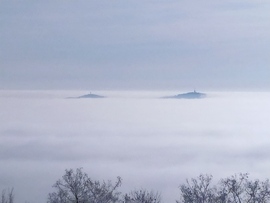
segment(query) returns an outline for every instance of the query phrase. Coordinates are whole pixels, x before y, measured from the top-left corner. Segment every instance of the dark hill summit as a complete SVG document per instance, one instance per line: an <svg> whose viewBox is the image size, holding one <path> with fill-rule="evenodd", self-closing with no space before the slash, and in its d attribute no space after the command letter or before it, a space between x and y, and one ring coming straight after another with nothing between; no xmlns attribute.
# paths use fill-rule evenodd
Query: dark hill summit
<svg viewBox="0 0 270 203"><path fill-rule="evenodd" d="M76 98L104 98L106 97L102 96L90 93L90 94L83 95Z"/></svg>
<svg viewBox="0 0 270 203"><path fill-rule="evenodd" d="M106 98L103 96L94 94L90 93L90 94L83 95L78 97L68 97L68 99L78 99L87 98L91 99L92 97L92 99L99 98Z"/></svg>
<svg viewBox="0 0 270 203"><path fill-rule="evenodd" d="M181 94L180 94L173 96L169 96L163 97L161 98L165 98L170 99L168 98L177 99L198 99L205 98L206 96L206 94L197 92L194 90L193 92L189 92Z"/></svg>

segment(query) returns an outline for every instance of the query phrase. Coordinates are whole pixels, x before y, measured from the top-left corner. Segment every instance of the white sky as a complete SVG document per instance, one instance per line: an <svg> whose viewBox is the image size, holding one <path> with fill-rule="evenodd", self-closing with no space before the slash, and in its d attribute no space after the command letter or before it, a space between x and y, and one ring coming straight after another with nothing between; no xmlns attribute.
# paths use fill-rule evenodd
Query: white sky
<svg viewBox="0 0 270 203"><path fill-rule="evenodd" d="M270 89L270 63L270 2L265 0L258 1L244 0L235 1L227 0L216 1L212 0L200 1L153 0L147 1L123 0L115 1L103 0L93 1L86 0L38 1L28 0L24 1L0 0L0 89L179 89L183 88L212 89Z"/></svg>

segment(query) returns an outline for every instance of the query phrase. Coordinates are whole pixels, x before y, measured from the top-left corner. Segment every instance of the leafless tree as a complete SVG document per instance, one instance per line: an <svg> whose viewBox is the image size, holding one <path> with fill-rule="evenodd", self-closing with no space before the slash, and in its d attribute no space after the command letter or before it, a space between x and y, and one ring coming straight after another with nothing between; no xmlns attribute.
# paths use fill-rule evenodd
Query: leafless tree
<svg viewBox="0 0 270 203"><path fill-rule="evenodd" d="M201 175L196 179L191 179L191 182L187 180L187 183L180 186L181 196L181 200L176 202L181 203L270 203L270 183L268 179L265 181L253 180L249 180L248 173L240 173L224 179L221 179L216 186L211 186L212 176L206 175Z"/></svg>
<svg viewBox="0 0 270 203"><path fill-rule="evenodd" d="M14 197L13 188L11 189L5 190L7 189L2 190L1 199L1 203L14 203Z"/></svg>
<svg viewBox="0 0 270 203"><path fill-rule="evenodd" d="M220 191L223 191L219 193L222 194L222 202L229 202L240 203L244 201L245 199L246 194L245 191L245 183L247 182L248 178L248 174L246 173L240 173L238 176L237 174L227 178L223 179L221 179L220 184Z"/></svg>
<svg viewBox="0 0 270 203"><path fill-rule="evenodd" d="M122 178L118 177L116 183L112 185L111 181L104 182L96 181L91 180L86 173L82 172L82 168L78 168L75 172L73 169L66 170L64 176L63 174L62 179L58 180L53 186L56 190L56 192L50 193L48 197L48 203L114 203L118 200L120 193L116 190L121 184L121 179Z"/></svg>
<svg viewBox="0 0 270 203"><path fill-rule="evenodd" d="M94 203L114 203L118 201L121 193L117 191L117 188L121 186L121 178L117 176L117 180L113 185L111 181L104 182L96 181L89 181L88 185L89 193L89 202Z"/></svg>
<svg viewBox="0 0 270 203"><path fill-rule="evenodd" d="M186 203L216 203L216 188L211 185L212 180L212 176L210 175L204 175L200 174L198 178L192 178L191 181L187 180L186 179L186 184L183 184L179 186L181 195L180 200L181 201L177 201L177 203L181 203L179 202Z"/></svg>
<svg viewBox="0 0 270 203"><path fill-rule="evenodd" d="M245 174L241 174L232 176L230 178L222 179L221 182L221 187L223 188L224 192L224 201L223 202L248 203L264 203L269 202L270 196L270 184L268 178L266 181L254 180L250 180L248 179L248 175L246 172Z"/></svg>
<svg viewBox="0 0 270 203"><path fill-rule="evenodd" d="M161 195L159 192L149 191L145 190L147 189L143 189L139 190L134 190L130 192L131 193L125 195L124 198L123 202L126 203L161 203Z"/></svg>
<svg viewBox="0 0 270 203"><path fill-rule="evenodd" d="M268 178L266 181L262 182L258 180L252 181L247 181L246 184L245 188L247 195L247 202L250 203L263 203L270 202L270 184Z"/></svg>

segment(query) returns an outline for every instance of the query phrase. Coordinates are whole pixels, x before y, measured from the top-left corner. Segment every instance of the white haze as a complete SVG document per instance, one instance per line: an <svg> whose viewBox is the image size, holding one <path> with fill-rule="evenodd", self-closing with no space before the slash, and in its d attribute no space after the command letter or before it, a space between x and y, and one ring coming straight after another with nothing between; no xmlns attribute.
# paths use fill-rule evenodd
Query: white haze
<svg viewBox="0 0 270 203"><path fill-rule="evenodd" d="M157 97L177 94L177 92L94 92L108 97L103 99L66 99L66 97L79 96L88 92L70 91L0 91L0 162L1 166L0 181L0 189L14 187L16 203L31 202L46 202L47 194L53 191L52 185L63 175L65 169L82 167L93 180L114 180L118 176L123 177L123 184L120 190L124 192L142 188L157 190L161 192L164 202L175 202L179 197L178 185L188 178L195 177L202 173L212 174L215 180L241 172L249 172L253 178L269 179L270 133L269 123L270 117L270 93L232 92L210 92L208 98L200 100L185 100L161 99Z"/></svg>

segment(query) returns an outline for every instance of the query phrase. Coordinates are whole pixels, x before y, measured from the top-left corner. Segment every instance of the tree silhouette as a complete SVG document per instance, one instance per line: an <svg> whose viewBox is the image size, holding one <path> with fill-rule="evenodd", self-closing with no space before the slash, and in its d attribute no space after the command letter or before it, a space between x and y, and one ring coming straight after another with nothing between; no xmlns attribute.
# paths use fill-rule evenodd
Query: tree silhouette
<svg viewBox="0 0 270 203"><path fill-rule="evenodd" d="M53 186L57 192L49 193L48 198L48 203L115 203L119 198L120 193L116 191L119 186L120 188L121 182L121 178L117 176L117 180L115 184L112 184L111 181L104 182L96 181L91 180L86 173L82 172L82 168L78 168L75 172L73 169L66 170L65 173L60 180L56 181L56 182Z"/></svg>
<svg viewBox="0 0 270 203"><path fill-rule="evenodd" d="M268 203L270 199L270 184L268 179L265 181L253 180L249 180L249 177L247 173L240 173L224 179L221 179L217 185L213 186L212 183L212 175L200 175L199 177L191 179L191 181L187 180L185 184L180 185L180 201L177 201L177 203Z"/></svg>
<svg viewBox="0 0 270 203"><path fill-rule="evenodd" d="M6 189L2 190L1 199L1 203L14 203L14 197L13 188L11 189L6 190L8 189Z"/></svg>
<svg viewBox="0 0 270 203"><path fill-rule="evenodd" d="M142 190L134 190L130 192L131 193L125 195L124 198L123 203L160 203L161 201L161 196L159 192L148 191L144 189L140 189Z"/></svg>

